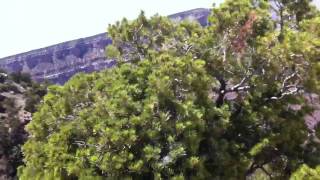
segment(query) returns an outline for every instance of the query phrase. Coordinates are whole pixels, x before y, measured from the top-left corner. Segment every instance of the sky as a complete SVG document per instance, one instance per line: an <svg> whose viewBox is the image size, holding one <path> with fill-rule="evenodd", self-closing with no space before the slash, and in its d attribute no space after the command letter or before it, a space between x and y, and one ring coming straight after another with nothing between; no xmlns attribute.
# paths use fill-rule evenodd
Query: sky
<svg viewBox="0 0 320 180"><path fill-rule="evenodd" d="M135 19L142 9L148 17L157 13L161 15L168 15L187 10L198 8L211 8L213 3L218 4L224 0L0 0L0 58L48 46L66 41L98 34L107 31L108 24L113 23L125 17L128 19ZM320 0L314 0L319 4Z"/></svg>
<svg viewBox="0 0 320 180"><path fill-rule="evenodd" d="M66 41L102 33L107 31L108 24L113 23L125 17L129 19L135 19L143 9L148 17L157 13L161 15L168 15L179 12L196 8L211 8L214 2L218 3L223 0L0 0L0 58L55 44Z"/></svg>

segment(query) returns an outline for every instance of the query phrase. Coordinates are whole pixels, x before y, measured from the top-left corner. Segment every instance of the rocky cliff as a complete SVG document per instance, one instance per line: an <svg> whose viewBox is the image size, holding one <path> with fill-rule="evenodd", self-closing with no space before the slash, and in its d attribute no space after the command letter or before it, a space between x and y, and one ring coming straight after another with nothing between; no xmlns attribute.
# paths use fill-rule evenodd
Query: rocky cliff
<svg viewBox="0 0 320 180"><path fill-rule="evenodd" d="M0 71L0 180L10 180L17 179L16 177L17 167L23 164L22 159L21 146L25 141L27 139L28 135L24 129L24 126L32 119L31 113L35 112L37 104L41 101L42 97L47 93L47 86L44 84L39 84L32 82L28 74L18 73L7 74L6 72Z"/></svg>
<svg viewBox="0 0 320 180"><path fill-rule="evenodd" d="M107 38L106 32L93 36L89 37L66 42L40 49L0 59L0 68L10 72L18 72L20 71L30 73L33 79L37 81L49 80L54 83L62 84L66 81L73 75L78 72L90 72L110 67L114 64L113 60L106 59L104 50L105 46L111 43L111 39Z"/></svg>
<svg viewBox="0 0 320 180"><path fill-rule="evenodd" d="M93 36L70 41L65 42L51 46L7 57L0 59L0 69L3 69L9 72L23 72L30 73L33 79L39 82L46 80L50 81L54 83L62 84L75 74L79 72L91 72L100 70L111 67L116 63L115 61L106 57L105 50L105 46L113 42L108 38L106 33L101 33ZM184 19L195 20L204 26L208 24L207 20L210 10L208 9L193 9L195 10L186 11L168 16L174 21L180 21Z"/></svg>

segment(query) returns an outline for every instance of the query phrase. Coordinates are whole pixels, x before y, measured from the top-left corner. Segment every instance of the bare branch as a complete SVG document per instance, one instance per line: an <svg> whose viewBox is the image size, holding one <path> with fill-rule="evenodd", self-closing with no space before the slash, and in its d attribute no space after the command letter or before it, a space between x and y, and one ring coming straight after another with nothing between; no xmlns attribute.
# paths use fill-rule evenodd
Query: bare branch
<svg viewBox="0 0 320 180"><path fill-rule="evenodd" d="M73 143L72 144L78 145L80 147L85 147L89 146L90 147L94 147L99 148L99 145L95 145L89 144L84 141L76 140L78 141L76 141Z"/></svg>
<svg viewBox="0 0 320 180"><path fill-rule="evenodd" d="M294 95L298 94L302 89L303 91L302 87L298 87L296 86L292 88L290 88L285 92L280 92L280 95L276 96L272 96L272 97L265 99L268 100L279 100L285 97L286 96L290 95Z"/></svg>
<svg viewBox="0 0 320 180"><path fill-rule="evenodd" d="M262 165L260 168L265 174L269 176L270 179L272 179L272 174L270 174Z"/></svg>
<svg viewBox="0 0 320 180"><path fill-rule="evenodd" d="M282 84L282 88L281 91L282 93L285 89L286 91L286 83L291 79L297 75L297 72L295 72L285 78Z"/></svg>
<svg viewBox="0 0 320 180"><path fill-rule="evenodd" d="M185 54L189 54L187 53L191 50L193 46L192 45L188 45L188 47Z"/></svg>
<svg viewBox="0 0 320 180"><path fill-rule="evenodd" d="M216 100L216 104L218 108L219 107L224 103L224 99L226 94L232 92L246 91L250 89L252 87L248 85L245 85L245 83L249 80L252 75L253 74L249 73L249 69L246 73L246 75L239 83L234 86L230 88L227 88L227 82L221 77L216 77L220 84L220 88L219 88L218 92L216 90L212 90L218 93L218 97Z"/></svg>
<svg viewBox="0 0 320 180"><path fill-rule="evenodd" d="M135 37L136 37L138 32L140 32L143 27L143 24L141 24L139 28L135 31Z"/></svg>
<svg viewBox="0 0 320 180"><path fill-rule="evenodd" d="M228 92L232 92L236 91L236 92L240 91L244 91L250 89L250 86L248 85L244 85L250 78L252 76L252 72L251 74L249 69L246 73L245 77L237 84L229 89L225 91Z"/></svg>
<svg viewBox="0 0 320 180"><path fill-rule="evenodd" d="M243 87L238 87L237 90L240 91L245 91L250 89L252 87L248 86L241 86Z"/></svg>

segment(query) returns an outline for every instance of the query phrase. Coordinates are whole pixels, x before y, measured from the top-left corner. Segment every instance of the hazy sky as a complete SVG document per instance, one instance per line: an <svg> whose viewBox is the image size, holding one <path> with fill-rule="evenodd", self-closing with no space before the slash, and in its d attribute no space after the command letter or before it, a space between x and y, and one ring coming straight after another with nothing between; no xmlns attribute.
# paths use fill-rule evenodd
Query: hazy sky
<svg viewBox="0 0 320 180"><path fill-rule="evenodd" d="M11 55L47 46L66 41L93 35L100 33L105 32L109 23L112 23L125 17L129 19L133 19L139 14L140 10L144 10L148 16L158 13L161 15L166 15L190 9L203 7L210 8L214 2L217 4L223 0L0 0L0 58ZM319 0L314 1L320 2Z"/></svg>
<svg viewBox="0 0 320 180"><path fill-rule="evenodd" d="M199 7L210 8L215 1L219 2L222 0L0 0L0 57L3 57L47 46L69 40L94 35L100 33L105 32L109 23L112 23L125 17L129 19L133 19L139 14L140 10L144 10L148 16L158 13L161 15L168 15L174 13Z"/></svg>

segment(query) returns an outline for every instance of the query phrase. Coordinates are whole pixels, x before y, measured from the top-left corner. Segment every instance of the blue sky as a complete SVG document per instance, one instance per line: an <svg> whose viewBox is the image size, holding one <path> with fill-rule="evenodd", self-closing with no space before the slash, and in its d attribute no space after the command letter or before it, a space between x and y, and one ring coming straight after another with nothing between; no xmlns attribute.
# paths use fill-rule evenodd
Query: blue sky
<svg viewBox="0 0 320 180"><path fill-rule="evenodd" d="M186 10L203 7L208 8L212 7L213 3L219 3L223 0L0 0L0 58L11 55L47 46L69 40L94 35L99 33L106 32L108 24L112 23L125 17L129 19L133 19L139 14L140 10L144 10L148 16L158 13L161 15L167 15ZM319 2L320 0L315 0Z"/></svg>

